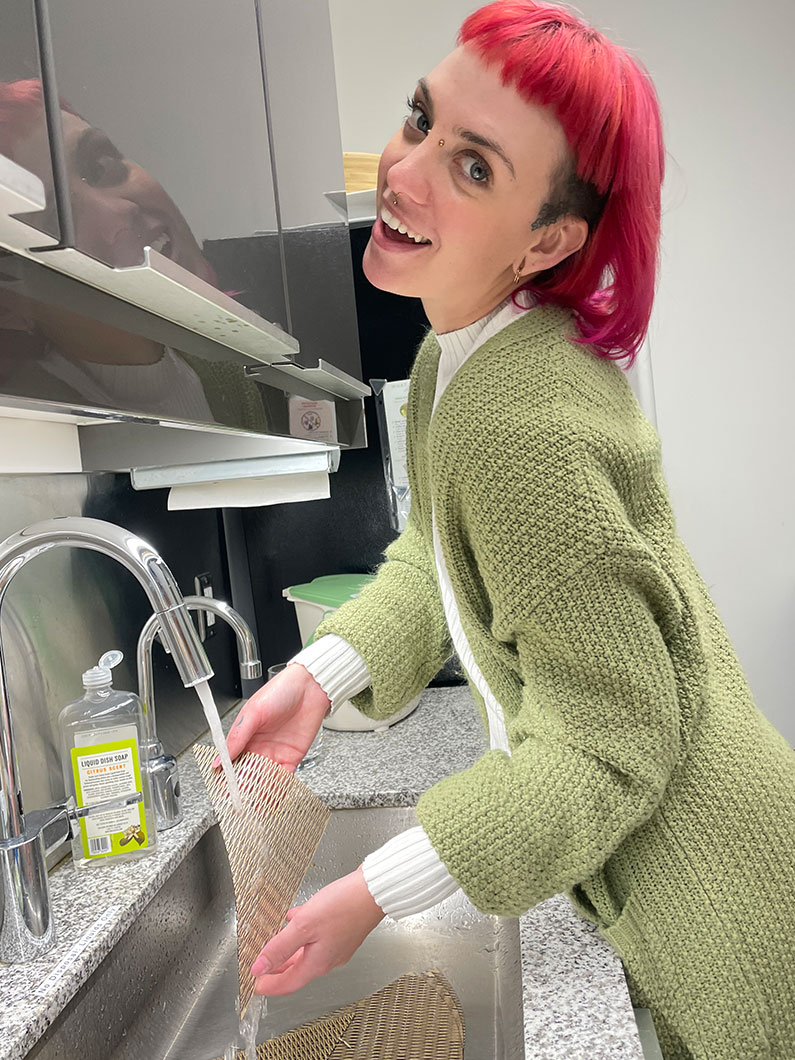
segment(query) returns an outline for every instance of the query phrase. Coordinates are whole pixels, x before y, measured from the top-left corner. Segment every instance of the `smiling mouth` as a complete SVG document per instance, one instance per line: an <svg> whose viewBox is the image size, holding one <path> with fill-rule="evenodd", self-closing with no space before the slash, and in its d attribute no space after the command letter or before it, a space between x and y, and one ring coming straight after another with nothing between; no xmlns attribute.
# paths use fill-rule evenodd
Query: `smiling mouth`
<svg viewBox="0 0 795 1060"><path fill-rule="evenodd" d="M432 241L421 234L412 232L382 205L380 212L380 216L386 228L389 230L388 237L403 242L413 242L420 245L429 245Z"/></svg>

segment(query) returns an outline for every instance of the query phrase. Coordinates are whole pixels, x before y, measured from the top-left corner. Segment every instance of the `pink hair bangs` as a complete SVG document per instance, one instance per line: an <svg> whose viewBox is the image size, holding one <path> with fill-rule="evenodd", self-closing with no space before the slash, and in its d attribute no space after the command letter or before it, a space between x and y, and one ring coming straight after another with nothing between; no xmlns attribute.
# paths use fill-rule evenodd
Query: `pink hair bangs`
<svg viewBox="0 0 795 1060"><path fill-rule="evenodd" d="M653 305L659 262L661 191L664 174L664 148L658 99L648 71L625 51L564 8L523 0L498 0L470 14L461 26L457 43L473 48L487 64L499 66L503 83L512 85L525 101L550 108L565 132L579 179L593 185L607 199L601 217L580 250L527 285L542 301L564 305L574 310L580 335L574 340L592 346L597 356L633 363L645 338Z"/></svg>
<svg viewBox="0 0 795 1060"><path fill-rule="evenodd" d="M12 82L0 82L0 152L15 161L15 146L38 126L44 119L44 99L41 81L37 79L28 79ZM62 99L59 104L63 111L80 116Z"/></svg>

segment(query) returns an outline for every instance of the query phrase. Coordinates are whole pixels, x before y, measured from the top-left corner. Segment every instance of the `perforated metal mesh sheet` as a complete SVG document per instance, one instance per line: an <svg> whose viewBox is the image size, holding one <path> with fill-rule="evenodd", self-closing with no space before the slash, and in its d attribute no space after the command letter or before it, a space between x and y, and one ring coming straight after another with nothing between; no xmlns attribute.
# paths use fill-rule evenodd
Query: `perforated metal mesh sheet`
<svg viewBox="0 0 795 1060"><path fill-rule="evenodd" d="M257 1046L257 1060L462 1060L464 1054L465 1026L461 1003L440 971L433 970L420 974L407 974L371 996ZM244 1051L237 1053L237 1060L244 1060Z"/></svg>
<svg viewBox="0 0 795 1060"><path fill-rule="evenodd" d="M348 1032L353 1019L352 1012L336 1016L330 1016L298 1028L257 1047L257 1060L327 1060L335 1055L335 1049L340 1045L345 1049L344 1043L348 1040ZM237 1053L237 1060L245 1060L244 1050ZM346 1055L354 1055L348 1050Z"/></svg>
<svg viewBox="0 0 795 1060"><path fill-rule="evenodd" d="M213 770L211 764L216 755L215 748L197 744L192 749L216 814L230 863L236 903L240 1011L244 1012L253 993L254 979L250 972L251 965L262 948L280 929L287 911L291 906L328 822L330 811L302 782L282 767L260 755L245 752L233 763L244 806L242 814L234 810L223 770Z"/></svg>

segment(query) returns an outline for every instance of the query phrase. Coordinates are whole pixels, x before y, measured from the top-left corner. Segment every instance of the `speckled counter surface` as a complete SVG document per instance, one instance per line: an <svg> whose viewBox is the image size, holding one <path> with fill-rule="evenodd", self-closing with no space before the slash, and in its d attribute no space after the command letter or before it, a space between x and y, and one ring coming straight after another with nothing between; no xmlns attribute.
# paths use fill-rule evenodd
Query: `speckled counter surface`
<svg viewBox="0 0 795 1060"><path fill-rule="evenodd" d="M50 875L53 910L58 931L57 945L43 957L26 965L0 965L0 1060L17 1060L25 1054L84 983L214 819L190 752L180 758L184 816L180 825L160 835L157 855L132 863L95 865L78 875L68 859ZM523 991L526 1060L642 1060L641 1048L620 962L590 924L576 915L566 897L556 896L521 918ZM466 688L427 689L417 710L385 733L340 733L325 731L322 756L317 766L300 776L331 808L414 805L422 791L441 778L468 766L486 747L481 722Z"/></svg>

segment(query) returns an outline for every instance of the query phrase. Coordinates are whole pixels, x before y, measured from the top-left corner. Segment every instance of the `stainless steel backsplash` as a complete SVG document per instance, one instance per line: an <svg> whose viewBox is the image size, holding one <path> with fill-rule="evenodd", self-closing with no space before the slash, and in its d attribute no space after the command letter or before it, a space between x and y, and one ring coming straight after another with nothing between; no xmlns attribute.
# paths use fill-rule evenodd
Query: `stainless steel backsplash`
<svg viewBox="0 0 795 1060"><path fill-rule="evenodd" d="M135 648L140 630L150 611L148 602L136 579L106 556L83 549L58 548L35 558L14 578L0 612L9 690L25 810L41 808L63 796L57 718L62 706L82 694L81 674L108 648L121 648L125 660L114 672L115 686L136 691ZM220 515L215 511L174 513L166 511L164 491L134 493L125 474L56 474L50 475L0 475L0 539L37 520L66 515L80 515L105 519L133 529L160 551L185 594L194 592L193 576L207 571L212 575L216 597L229 600ZM158 732L167 751L177 754L207 728L197 696L182 687L171 659L155 644L155 680ZM216 624L214 635L205 645L216 673L212 687L222 714L239 698L235 646L229 630Z"/></svg>

